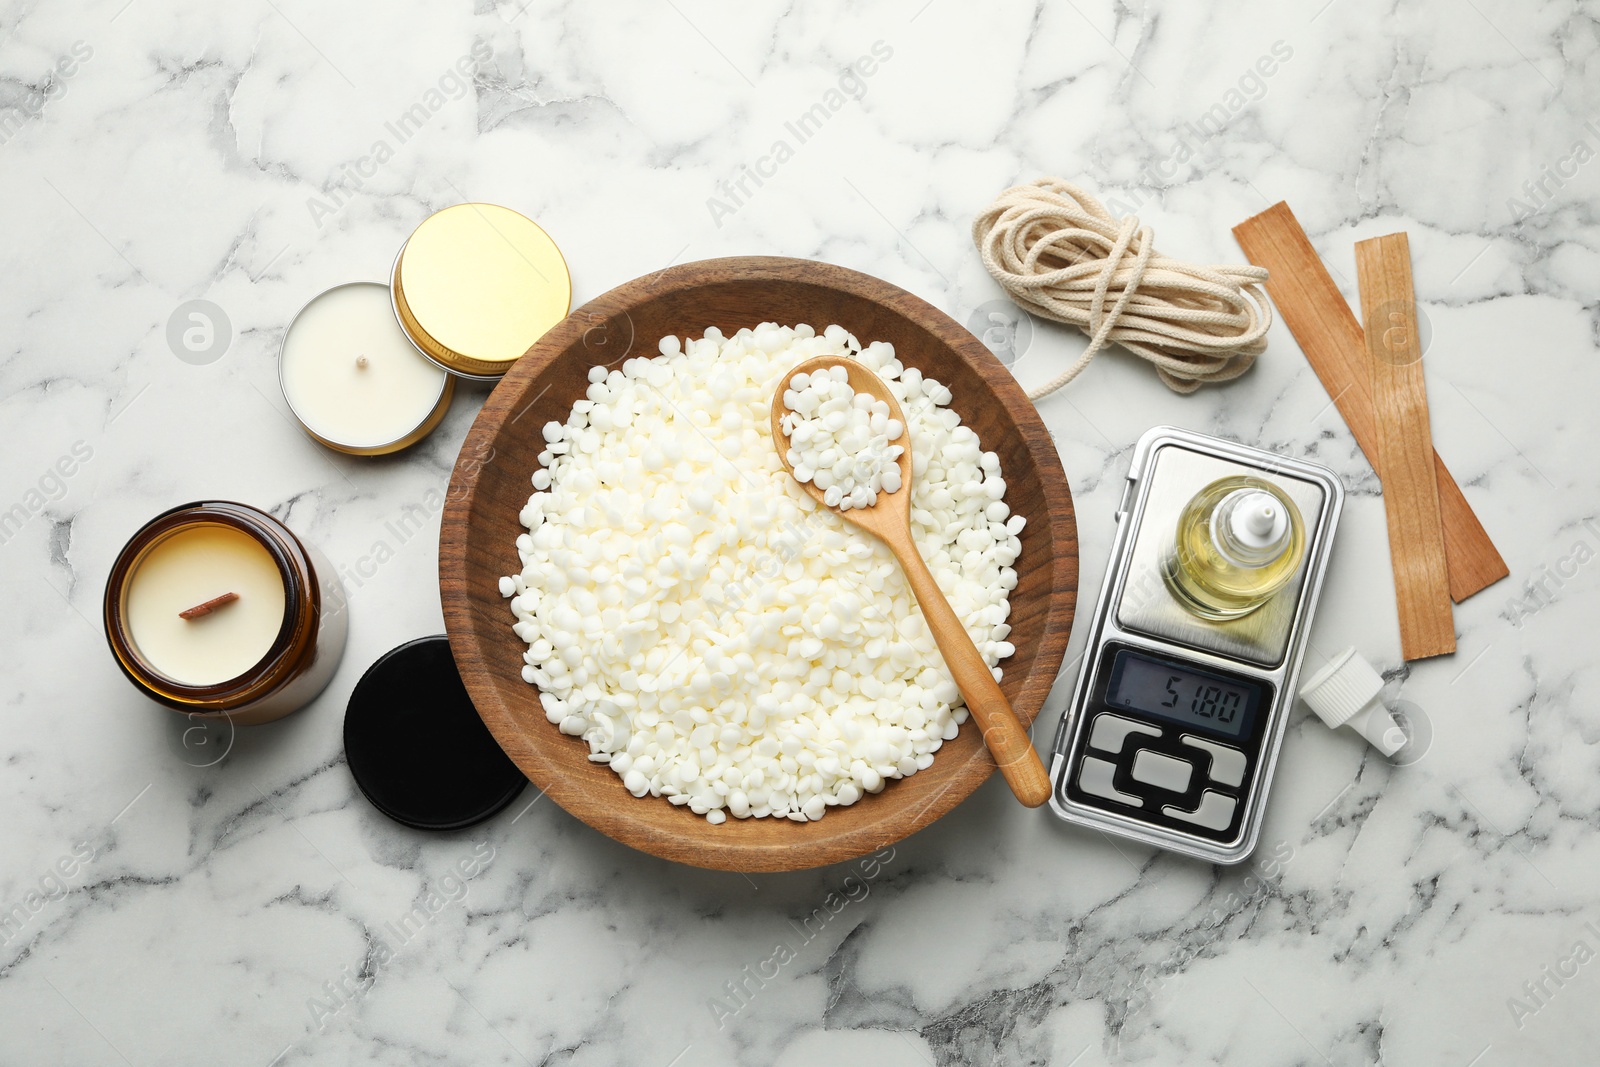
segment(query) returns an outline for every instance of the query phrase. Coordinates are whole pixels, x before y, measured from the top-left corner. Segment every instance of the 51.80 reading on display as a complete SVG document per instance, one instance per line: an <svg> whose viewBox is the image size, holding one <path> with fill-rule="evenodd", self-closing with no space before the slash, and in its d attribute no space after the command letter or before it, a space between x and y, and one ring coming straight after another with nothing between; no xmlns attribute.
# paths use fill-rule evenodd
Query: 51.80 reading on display
<svg viewBox="0 0 1600 1067"><path fill-rule="evenodd" d="M1232 736L1238 736L1248 723L1258 691L1255 687L1185 668L1174 663L1158 661L1124 651L1117 658L1106 697L1106 704L1201 727Z"/></svg>

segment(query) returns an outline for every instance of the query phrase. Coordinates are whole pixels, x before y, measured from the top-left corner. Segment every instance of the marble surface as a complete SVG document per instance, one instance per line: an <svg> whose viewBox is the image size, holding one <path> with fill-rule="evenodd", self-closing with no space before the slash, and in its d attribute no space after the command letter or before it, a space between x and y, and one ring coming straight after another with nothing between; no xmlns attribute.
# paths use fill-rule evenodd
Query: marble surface
<svg viewBox="0 0 1600 1067"><path fill-rule="evenodd" d="M599 7L504 0L402 5L102 0L0 7L0 405L5 613L0 619L0 908L0 1064L883 1064L1562 1064L1592 1061L1600 980L1600 670L1595 660L1600 248L1600 9L1591 0L1145 4L826 3L778 9L665 0ZM1281 198L1290 201L1352 300L1354 240L1405 228L1432 347L1426 360L1436 442L1510 564L1511 578L1458 607L1455 656L1402 665L1378 483L1286 330L1243 380L1182 398L1116 351L1043 406L1077 499L1086 598L1098 587L1129 447L1148 426L1168 421L1331 464L1351 492L1308 663L1357 642L1425 733L1399 767L1295 709L1260 850L1250 866L1218 869L1067 828L989 783L951 816L871 862L793 875L742 876L675 867L609 842L530 791L472 832L425 836L388 823L356 793L341 754L342 704L364 667L389 646L443 628L434 584L437 514L416 534L394 525L407 508L437 499L483 392L463 390L439 432L398 459L348 459L317 447L291 423L276 384L276 348L286 322L309 296L339 281L382 278L403 236L431 210L469 198L507 203L544 223L569 256L578 302L669 263L743 252L815 257L883 276L964 320L998 295L968 241L970 217L1004 186L1050 172L1082 182L1154 226L1162 249L1189 259L1239 261L1229 227ZM267 507L353 574L350 648L329 690L302 715L238 732L224 761L204 768L179 742L177 717L140 700L114 668L96 620L107 565L130 532L159 509L209 495ZM1038 383L1081 351L1081 338L1041 322L1013 370ZM802 144L788 125L820 103L825 114ZM845 66L877 52L873 73L841 84ZM196 309L218 328L181 343Z"/></svg>

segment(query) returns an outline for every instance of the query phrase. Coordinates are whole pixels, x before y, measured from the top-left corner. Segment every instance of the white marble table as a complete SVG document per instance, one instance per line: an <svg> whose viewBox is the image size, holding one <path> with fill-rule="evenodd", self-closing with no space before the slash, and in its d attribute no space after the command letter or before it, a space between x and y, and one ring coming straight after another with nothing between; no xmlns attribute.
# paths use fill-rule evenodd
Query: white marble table
<svg viewBox="0 0 1600 1067"><path fill-rule="evenodd" d="M1600 74L1594 5L1446 0L1383 9L1364 2L964 5L952 0L741 10L696 0L644 0L609 14L579 4L200 4L110 0L86 5L9 3L0 14L0 422L4 435L0 560L9 610L0 623L0 909L0 1064L909 1064L1574 1064L1594 1059L1600 974L1600 669L1595 668L1597 292L1600 287ZM341 280L382 278L400 241L428 211L468 198L510 204L544 223L569 256L578 302L670 262L748 252L821 258L888 278L963 320L996 295L966 234L973 213L1006 185L1052 172L1083 182L1154 225L1162 249L1197 260L1239 261L1230 226L1286 197L1353 299L1353 241L1405 228L1432 343L1426 362L1437 445L1510 563L1511 578L1458 607L1456 656L1401 664L1379 485L1287 331L1244 380L1180 398L1124 353L1108 353L1044 409L1077 498L1086 600L1099 581L1129 446L1147 426L1167 421L1326 462L1351 492L1309 659L1359 643L1432 733L1421 758L1396 768L1296 709L1256 863L1220 870L1078 832L1015 805L997 781L874 867L748 878L671 866L604 839L534 793L478 830L432 837L393 826L358 796L342 759L341 710L355 679L383 649L442 628L435 583L436 511L412 533L400 518L441 490L482 393L465 391L436 435L398 459L349 459L314 446L287 418L274 367L282 327L307 297ZM191 767L174 744L176 717L137 698L113 666L96 619L107 565L129 532L159 509L209 495L266 506L360 579L345 660L327 693L301 715L242 732L220 766ZM1042 322L1014 370L1037 383L1081 349L1081 338ZM204 358L177 359L167 336L199 299L229 322ZM369 954L390 923L435 902L381 967ZM830 108L847 63L877 60ZM466 884L444 875L477 854Z"/></svg>

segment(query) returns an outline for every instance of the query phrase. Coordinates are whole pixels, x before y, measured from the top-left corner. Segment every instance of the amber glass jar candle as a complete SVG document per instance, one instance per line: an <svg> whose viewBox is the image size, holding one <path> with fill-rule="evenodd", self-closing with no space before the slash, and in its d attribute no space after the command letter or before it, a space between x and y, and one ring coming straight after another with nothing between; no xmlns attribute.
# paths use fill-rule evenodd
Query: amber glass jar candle
<svg viewBox="0 0 1600 1067"><path fill-rule="evenodd" d="M109 647L125 675L151 699L184 714L225 716L240 725L273 721L307 704L328 684L343 651L347 624L343 590L332 566L272 516L243 504L220 501L186 504L156 517L131 537L113 565L104 596L103 617Z"/></svg>

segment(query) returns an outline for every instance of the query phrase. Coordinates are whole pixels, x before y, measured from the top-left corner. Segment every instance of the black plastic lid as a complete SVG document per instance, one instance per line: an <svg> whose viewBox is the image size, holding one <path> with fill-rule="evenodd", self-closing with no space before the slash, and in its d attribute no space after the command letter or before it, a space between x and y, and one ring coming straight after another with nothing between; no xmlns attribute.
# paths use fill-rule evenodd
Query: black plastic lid
<svg viewBox="0 0 1600 1067"><path fill-rule="evenodd" d="M345 756L357 786L374 806L395 821L416 829L453 830L471 826L500 812L519 795L528 781L494 739L476 711L459 676L445 635L417 639L392 649L370 666L352 691L344 723Z"/></svg>

